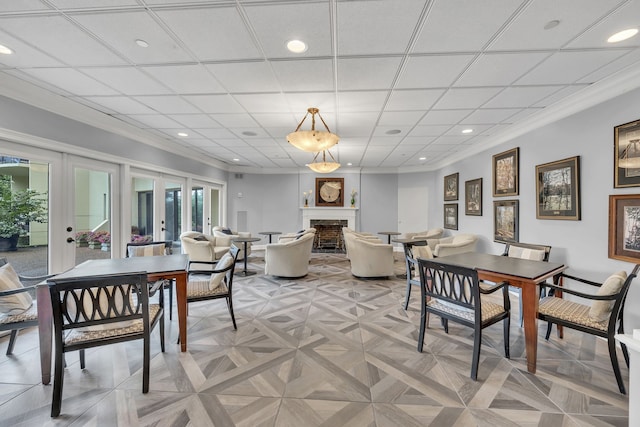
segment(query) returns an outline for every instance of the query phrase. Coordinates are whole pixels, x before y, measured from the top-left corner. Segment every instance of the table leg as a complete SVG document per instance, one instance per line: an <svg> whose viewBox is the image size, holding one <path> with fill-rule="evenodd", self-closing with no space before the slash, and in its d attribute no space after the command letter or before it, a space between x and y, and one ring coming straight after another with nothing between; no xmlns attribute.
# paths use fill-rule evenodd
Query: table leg
<svg viewBox="0 0 640 427"><path fill-rule="evenodd" d="M270 233L269 238L269 242L271 245L272 241L272 236Z"/></svg>
<svg viewBox="0 0 640 427"><path fill-rule="evenodd" d="M180 342L181 348L181 352L187 352L187 290L186 292L187 284L187 273L186 271L175 276L176 296L178 316Z"/></svg>
<svg viewBox="0 0 640 427"><path fill-rule="evenodd" d="M521 294L523 310L523 319L525 336L527 368L530 373L535 374L537 363L537 344L538 334L537 317L539 297L538 298L539 288L535 283L523 282L517 285L521 290Z"/></svg>
<svg viewBox="0 0 640 427"><path fill-rule="evenodd" d="M247 251L247 246L248 242L241 242L243 243L244 261L244 267L242 271L234 273L237 275L242 277L246 277L257 273L253 271L249 271L247 267L247 260L248 256Z"/></svg>
<svg viewBox="0 0 640 427"><path fill-rule="evenodd" d="M52 340L52 305L48 285L39 285L36 289L37 308L38 316L39 342L42 382L44 386L50 383L51 375Z"/></svg>

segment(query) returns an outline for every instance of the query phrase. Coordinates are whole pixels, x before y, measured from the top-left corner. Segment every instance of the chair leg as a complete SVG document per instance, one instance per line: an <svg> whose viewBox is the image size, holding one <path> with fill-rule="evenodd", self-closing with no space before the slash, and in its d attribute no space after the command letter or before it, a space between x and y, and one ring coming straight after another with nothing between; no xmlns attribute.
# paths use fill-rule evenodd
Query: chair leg
<svg viewBox="0 0 640 427"><path fill-rule="evenodd" d="M160 325L159 326L161 350L164 354L165 350L165 327L164 312L162 316L159 320Z"/></svg>
<svg viewBox="0 0 640 427"><path fill-rule="evenodd" d="M407 280L407 287L405 301L404 306L404 310L407 310L409 304L411 291L412 285L409 280L409 277Z"/></svg>
<svg viewBox="0 0 640 427"><path fill-rule="evenodd" d="M142 392L146 394L149 390L150 363L150 338L147 333L143 340L143 377Z"/></svg>
<svg viewBox="0 0 640 427"><path fill-rule="evenodd" d="M86 350L82 349L78 351L80 352L79 353L80 365L81 369L85 369L85 351Z"/></svg>
<svg viewBox="0 0 640 427"><path fill-rule="evenodd" d="M427 318L429 314L424 307L424 303L423 301L423 306L421 311L420 324L419 336L418 340L418 344L417 348L418 352L422 352L423 349L425 333Z"/></svg>
<svg viewBox="0 0 640 427"><path fill-rule="evenodd" d="M522 296L522 292L519 288L519 322L521 329L523 326L523 309Z"/></svg>
<svg viewBox="0 0 640 427"><path fill-rule="evenodd" d="M8 346L6 353L6 355L11 355L13 352L14 347L17 336L19 331L18 329L15 329L11 331L10 338Z"/></svg>
<svg viewBox="0 0 640 427"><path fill-rule="evenodd" d="M505 357L510 360L510 339L509 341L510 333L510 317L506 317L503 322L504 334L504 343Z"/></svg>
<svg viewBox="0 0 640 427"><path fill-rule="evenodd" d="M173 296L173 282L170 282L169 285L169 317L170 321L172 320L172 316Z"/></svg>
<svg viewBox="0 0 640 427"><path fill-rule="evenodd" d="M233 305L232 301L231 296L227 296L229 297L226 297L228 307L232 321L233 325L235 330L237 330L237 327L233 309Z"/></svg>
<svg viewBox="0 0 640 427"><path fill-rule="evenodd" d="M63 385L64 375L64 354L58 349L56 349L54 374L53 391L52 398L51 417L56 417L60 415L61 409L61 402Z"/></svg>
<svg viewBox="0 0 640 427"><path fill-rule="evenodd" d="M475 381L477 380L477 376L480 354L480 349L482 338L482 329L478 328L475 332L474 337L474 346L472 358L471 380Z"/></svg>
<svg viewBox="0 0 640 427"><path fill-rule="evenodd" d="M545 340L549 340L552 328L553 323L549 321L547 323L547 329L545 337Z"/></svg>
<svg viewBox="0 0 640 427"><path fill-rule="evenodd" d="M626 394L626 390L623 382L617 357L615 340L611 336L608 340L608 345L610 357L613 369L619 389L620 393Z"/></svg>
<svg viewBox="0 0 640 427"><path fill-rule="evenodd" d="M448 319L442 318L441 319L441 323L444 329L445 333L449 334L448 333Z"/></svg>
<svg viewBox="0 0 640 427"><path fill-rule="evenodd" d="M629 355L627 347L625 344L621 343L621 346L624 357L627 367L628 369L630 365L629 359Z"/></svg>

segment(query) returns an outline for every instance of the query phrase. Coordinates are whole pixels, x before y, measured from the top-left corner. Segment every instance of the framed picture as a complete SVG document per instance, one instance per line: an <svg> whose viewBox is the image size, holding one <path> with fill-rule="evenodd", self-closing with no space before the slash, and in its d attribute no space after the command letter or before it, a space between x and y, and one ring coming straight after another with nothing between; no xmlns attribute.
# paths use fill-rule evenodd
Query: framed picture
<svg viewBox="0 0 640 427"><path fill-rule="evenodd" d="M519 195L519 147L497 154L493 156L493 197L511 196Z"/></svg>
<svg viewBox="0 0 640 427"><path fill-rule="evenodd" d="M550 219L581 220L580 179L580 156L569 158L536 166L536 173L537 179L536 188L537 198L536 217L539 219Z"/></svg>
<svg viewBox="0 0 640 427"><path fill-rule="evenodd" d="M316 178L316 187L315 191L316 197L316 206L325 206L344 207L344 178Z"/></svg>
<svg viewBox="0 0 640 427"><path fill-rule="evenodd" d="M458 203L452 204L444 204L444 228L449 229L458 230Z"/></svg>
<svg viewBox="0 0 640 427"><path fill-rule="evenodd" d="M640 260L640 194L633 194L629 195L609 195L609 258L636 263Z"/></svg>
<svg viewBox="0 0 640 427"><path fill-rule="evenodd" d="M444 201L451 201L458 200L458 189L459 185L458 182L459 178L459 174L455 173L444 177Z"/></svg>
<svg viewBox="0 0 640 427"><path fill-rule="evenodd" d="M482 185L483 181L481 177L477 179L471 180L465 182L465 214L473 216L482 216Z"/></svg>
<svg viewBox="0 0 640 427"><path fill-rule="evenodd" d="M503 200L501 201L494 201L494 240L500 242L519 242L519 200Z"/></svg>
<svg viewBox="0 0 640 427"><path fill-rule="evenodd" d="M619 188L640 186L640 120L639 120L614 127L614 188Z"/></svg>

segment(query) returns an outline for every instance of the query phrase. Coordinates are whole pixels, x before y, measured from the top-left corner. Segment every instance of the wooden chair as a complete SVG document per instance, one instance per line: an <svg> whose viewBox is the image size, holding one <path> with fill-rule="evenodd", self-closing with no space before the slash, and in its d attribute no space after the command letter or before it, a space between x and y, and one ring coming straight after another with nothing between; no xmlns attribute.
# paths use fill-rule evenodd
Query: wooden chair
<svg viewBox="0 0 640 427"><path fill-rule="evenodd" d="M121 342L143 339L143 379L142 392L147 394L149 387L150 363L150 334L154 327L159 324L161 349L164 353L164 323L163 292L159 292L159 304L149 304L149 289L146 272L128 274L70 279L50 279L49 283L53 312L55 351L55 366L51 417L60 415L64 374L64 353L80 349L80 365L84 370L84 349Z"/></svg>
<svg viewBox="0 0 640 427"><path fill-rule="evenodd" d="M605 282L600 283L562 273L560 275L561 285L545 284L551 288L550 295L542 298L539 304L538 318L548 322L545 339L549 340L553 323L603 338L607 340L610 359L619 389L622 394L626 394L626 390L623 382L617 357L614 335L624 333L623 314L626 299L631 283L637 275L640 268L639 263L626 278L618 274L610 276ZM598 292L593 294L577 291L565 286L565 279L598 288ZM566 293L581 298L579 301L591 302L591 306L580 302L566 300L558 297L555 293ZM627 367L629 364L629 358L626 346L621 344Z"/></svg>
<svg viewBox="0 0 640 427"><path fill-rule="evenodd" d="M236 322L233 309L233 280L236 262L239 256L240 249L233 244L228 253L223 256L219 261L207 263L200 261L193 262L198 265L205 264L213 264L213 270L189 270L187 286L187 303L192 302L225 298L234 328L237 330ZM193 263L190 260L189 265Z"/></svg>
<svg viewBox="0 0 640 427"><path fill-rule="evenodd" d="M502 289L503 297L503 305L483 300L480 295L477 270L439 263L437 259L431 260L418 258L419 267L422 305L421 312L420 329L418 341L418 351L422 352L427 324L427 314L432 313L440 316L444 321L446 331L448 321L453 321L474 329L474 345L472 358L471 379L477 380L477 376L482 338L482 329L503 320L505 357L510 358L509 349L510 306L507 285L503 283L493 287L491 293Z"/></svg>
<svg viewBox="0 0 640 427"><path fill-rule="evenodd" d="M26 328L38 325L37 310L37 301L33 300L33 305L21 313L4 315L0 317L0 331L10 331L10 336L9 343L7 348L6 355L12 355L19 331ZM31 277L19 275L17 276L23 287L0 291L0 298L6 297L12 295L27 293L33 297L35 294L36 284L52 276L51 275L35 276ZM8 264L6 258L0 258L0 268ZM25 282L35 283L30 286L24 286Z"/></svg>
<svg viewBox="0 0 640 427"><path fill-rule="evenodd" d="M173 241L152 241L150 242L131 242L126 244L126 257L145 256L159 256L172 255ZM172 280L163 280L163 289L169 289L169 317L172 321L173 293Z"/></svg>
<svg viewBox="0 0 640 427"><path fill-rule="evenodd" d="M429 252L431 252L426 240L423 241L417 240L415 242L409 243L404 243L403 246L405 256L406 276L407 284L404 308L407 311L410 300L411 291L413 286L420 286L418 263L417 260L420 249L424 249ZM414 247L421 247L418 249L414 249ZM428 258L432 258L432 254L431 256Z"/></svg>

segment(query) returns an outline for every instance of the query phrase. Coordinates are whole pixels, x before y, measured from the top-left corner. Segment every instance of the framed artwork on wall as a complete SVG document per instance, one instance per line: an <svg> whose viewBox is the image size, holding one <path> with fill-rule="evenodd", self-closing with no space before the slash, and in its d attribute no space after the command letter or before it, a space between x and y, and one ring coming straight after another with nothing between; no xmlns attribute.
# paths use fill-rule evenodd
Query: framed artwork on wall
<svg viewBox="0 0 640 427"><path fill-rule="evenodd" d="M458 203L453 203L451 204L444 204L444 228L449 229L458 230Z"/></svg>
<svg viewBox="0 0 640 427"><path fill-rule="evenodd" d="M614 127L614 188L619 188L640 186L640 120L639 120Z"/></svg>
<svg viewBox="0 0 640 427"><path fill-rule="evenodd" d="M519 200L502 200L500 201L494 201L494 241L501 242L519 242Z"/></svg>
<svg viewBox="0 0 640 427"><path fill-rule="evenodd" d="M483 179L479 177L478 179L470 180L465 182L465 214L472 216L482 216L482 185Z"/></svg>
<svg viewBox="0 0 640 427"><path fill-rule="evenodd" d="M510 150L494 155L492 164L493 178L493 197L514 196L519 194L519 146Z"/></svg>
<svg viewBox="0 0 640 427"><path fill-rule="evenodd" d="M537 178L536 187L537 198L536 215L537 219L550 219L581 220L580 179L580 156L577 156L536 166L536 174Z"/></svg>
<svg viewBox="0 0 640 427"><path fill-rule="evenodd" d="M316 197L316 206L323 206L344 207L344 178L316 178L316 187L315 191Z"/></svg>
<svg viewBox="0 0 640 427"><path fill-rule="evenodd" d="M459 174L455 173L444 177L444 201L453 201L458 200Z"/></svg>
<svg viewBox="0 0 640 427"><path fill-rule="evenodd" d="M640 259L640 194L609 195L609 249L608 254L609 258L635 263L638 263Z"/></svg>

